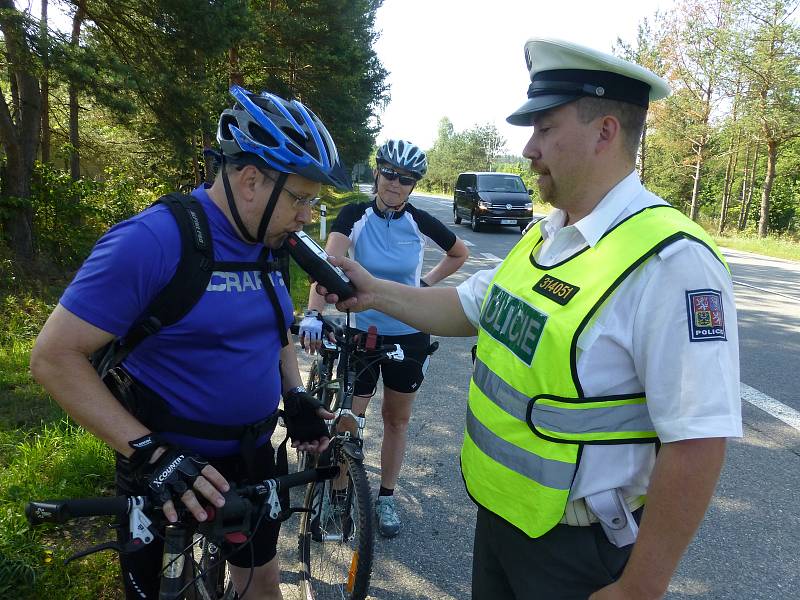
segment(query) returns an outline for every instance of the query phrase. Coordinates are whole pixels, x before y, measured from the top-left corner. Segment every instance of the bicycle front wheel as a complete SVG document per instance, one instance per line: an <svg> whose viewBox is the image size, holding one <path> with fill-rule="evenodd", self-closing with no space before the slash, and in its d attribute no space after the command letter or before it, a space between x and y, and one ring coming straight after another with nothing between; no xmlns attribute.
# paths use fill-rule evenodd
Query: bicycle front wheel
<svg viewBox="0 0 800 600"><path fill-rule="evenodd" d="M300 521L299 552L301 572L301 591L304 600L363 600L367 594L371 575L374 546L373 524L371 496L364 465L346 454L340 446L338 450L338 461L347 476L310 485L306 491L305 508L309 510L303 513ZM346 487L336 488L346 482Z"/></svg>

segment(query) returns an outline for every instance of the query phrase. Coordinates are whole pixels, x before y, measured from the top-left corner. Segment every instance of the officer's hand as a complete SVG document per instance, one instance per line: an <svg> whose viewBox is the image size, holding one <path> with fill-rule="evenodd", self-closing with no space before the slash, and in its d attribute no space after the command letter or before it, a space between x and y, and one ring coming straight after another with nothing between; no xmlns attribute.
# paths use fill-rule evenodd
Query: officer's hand
<svg viewBox="0 0 800 600"><path fill-rule="evenodd" d="M325 297L326 302L333 304L341 311L349 310L355 312L359 312L370 308L374 300L376 279L358 263L348 258L343 257L329 256L328 259L330 263L341 268L351 281L357 292L353 297L340 301L337 295L333 293L329 294L326 288L318 283L316 289L320 295Z"/></svg>
<svg viewBox="0 0 800 600"><path fill-rule="evenodd" d="M302 320L299 327L299 339L301 347L311 354L315 354L320 349L322 342L322 326L323 324L315 310L312 314L310 310Z"/></svg>
<svg viewBox="0 0 800 600"><path fill-rule="evenodd" d="M204 521L209 517L201 505L196 492L217 507L223 506L225 502L221 492L227 492L230 487L227 481L217 470L196 454L167 445L159 447L154 453L145 473L145 480L148 485L150 497L156 505L161 505L164 514L169 522L176 522L178 517L174 504L174 499L179 499L192 514L197 521Z"/></svg>
<svg viewBox="0 0 800 600"><path fill-rule="evenodd" d="M332 419L335 415L326 410L316 398L306 392L298 391L291 391L284 399L284 419L289 437L292 438L292 447L304 451L319 453L327 449L330 441L328 429L324 419Z"/></svg>

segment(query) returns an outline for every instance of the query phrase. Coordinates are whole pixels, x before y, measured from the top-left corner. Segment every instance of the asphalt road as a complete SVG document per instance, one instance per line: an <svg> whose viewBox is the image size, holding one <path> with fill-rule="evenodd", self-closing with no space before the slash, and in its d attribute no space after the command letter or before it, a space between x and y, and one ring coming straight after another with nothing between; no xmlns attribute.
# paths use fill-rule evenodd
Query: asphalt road
<svg viewBox="0 0 800 600"><path fill-rule="evenodd" d="M745 438L730 442L727 461L709 513L674 577L667 598L671 600L800 599L800 513L795 504L795 494L800 487L800 431L745 401L743 407ZM399 537L389 540L378 537L370 598L407 600L427 598L468 600L475 508L465 493L458 466L471 364L470 350L475 338L440 338L440 351L435 355L415 405L405 462L396 493L404 526ZM734 277L740 328L741 378L751 396L760 392L800 412L800 401L794 383L800 368L800 264L726 250ZM478 233L452 223L451 199L414 196L411 202L438 217L468 243L471 255L464 268L439 285L455 285L477 270L496 265L520 237L516 227L498 227ZM379 390L369 407L366 438L367 466L375 494L378 486L381 431ZM296 518L285 525L281 549L285 597L296 597ZM426 263L432 267L442 256L436 249L426 252Z"/></svg>

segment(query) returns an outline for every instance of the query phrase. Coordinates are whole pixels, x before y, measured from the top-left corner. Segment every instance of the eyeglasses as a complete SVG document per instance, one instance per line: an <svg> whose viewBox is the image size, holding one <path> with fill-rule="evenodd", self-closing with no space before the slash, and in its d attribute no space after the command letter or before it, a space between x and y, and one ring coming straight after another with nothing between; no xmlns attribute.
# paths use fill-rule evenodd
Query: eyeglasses
<svg viewBox="0 0 800 600"><path fill-rule="evenodd" d="M282 191L287 193L293 200L293 209L297 210L301 208L312 207L317 206L320 201L320 197L302 197L293 192L284 185ZM277 184L277 180L265 171L260 171L264 176Z"/></svg>
<svg viewBox="0 0 800 600"><path fill-rule="evenodd" d="M399 180L399 183L404 186L410 186L416 183L416 179L410 176L402 175L395 171L391 169L387 168L380 168L379 171L380 174L389 181Z"/></svg>

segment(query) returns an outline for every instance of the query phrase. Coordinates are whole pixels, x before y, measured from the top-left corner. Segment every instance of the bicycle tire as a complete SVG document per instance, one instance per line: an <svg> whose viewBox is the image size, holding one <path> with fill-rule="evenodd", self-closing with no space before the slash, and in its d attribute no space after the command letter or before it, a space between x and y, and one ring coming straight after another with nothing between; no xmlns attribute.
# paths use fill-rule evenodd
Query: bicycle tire
<svg viewBox="0 0 800 600"><path fill-rule="evenodd" d="M332 599L365 600L369 588L374 550L374 530L371 495L365 469L362 463L349 456L340 446L338 450L338 462L347 466L347 491L344 502L328 501L326 506L323 499L331 498L332 480L309 485L306 491L305 504L306 512L302 513L299 537L300 587L302 600L323 600ZM313 522L316 517L320 524L315 535Z"/></svg>

